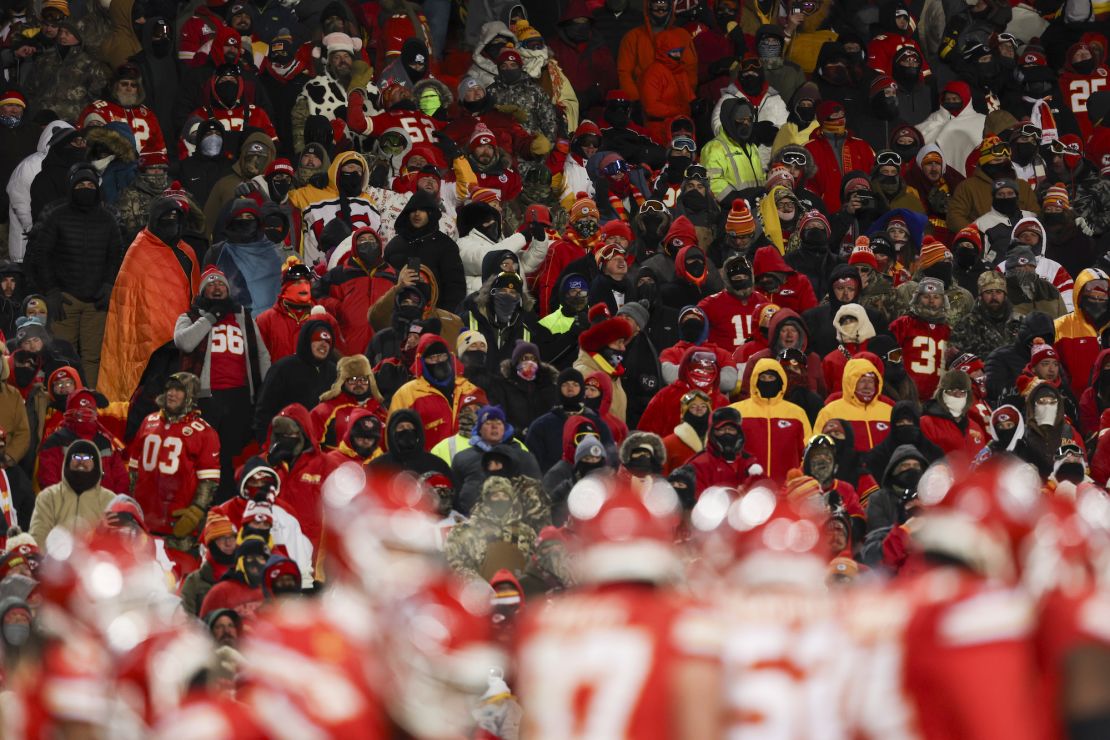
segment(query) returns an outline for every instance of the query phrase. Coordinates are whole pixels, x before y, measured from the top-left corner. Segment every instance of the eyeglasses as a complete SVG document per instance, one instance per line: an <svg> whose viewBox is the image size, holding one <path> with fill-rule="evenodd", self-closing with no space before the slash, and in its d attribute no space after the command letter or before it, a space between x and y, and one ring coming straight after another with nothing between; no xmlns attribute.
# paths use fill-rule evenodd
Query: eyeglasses
<svg viewBox="0 0 1110 740"><path fill-rule="evenodd" d="M657 200L646 200L640 207L640 212L657 213L664 213L666 210L666 206L661 202Z"/></svg>
<svg viewBox="0 0 1110 740"><path fill-rule="evenodd" d="M684 172L684 177L688 179L696 178L697 179L708 179L707 170L703 165L689 165Z"/></svg>
<svg viewBox="0 0 1110 740"><path fill-rule="evenodd" d="M808 156L802 152L794 151L782 153L780 158L783 163L792 166L803 167L808 164Z"/></svg>
<svg viewBox="0 0 1110 740"><path fill-rule="evenodd" d="M349 378L348 377L347 382L352 384L367 385L370 383L370 378L367 376L353 376Z"/></svg>
<svg viewBox="0 0 1110 740"><path fill-rule="evenodd" d="M603 175L611 177L621 173L627 173L631 168L627 162L623 160L617 160L601 168L601 172Z"/></svg>
<svg viewBox="0 0 1110 740"><path fill-rule="evenodd" d="M880 151L876 156L876 161L878 165L888 165L901 166L903 162L902 157L896 152L888 150Z"/></svg>

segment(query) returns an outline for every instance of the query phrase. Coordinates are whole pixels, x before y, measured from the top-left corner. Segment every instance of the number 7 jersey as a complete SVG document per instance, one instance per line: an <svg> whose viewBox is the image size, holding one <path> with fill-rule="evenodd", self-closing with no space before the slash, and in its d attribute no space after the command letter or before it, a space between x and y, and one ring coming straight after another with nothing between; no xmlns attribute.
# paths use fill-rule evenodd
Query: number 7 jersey
<svg viewBox="0 0 1110 740"><path fill-rule="evenodd" d="M134 496L142 507L148 531L153 535L172 535L172 511L190 506L198 481L203 480L218 480L220 475L219 451L220 443L216 431L203 420L196 410L175 421L170 421L160 412L147 415L132 444L129 469L137 474Z"/></svg>

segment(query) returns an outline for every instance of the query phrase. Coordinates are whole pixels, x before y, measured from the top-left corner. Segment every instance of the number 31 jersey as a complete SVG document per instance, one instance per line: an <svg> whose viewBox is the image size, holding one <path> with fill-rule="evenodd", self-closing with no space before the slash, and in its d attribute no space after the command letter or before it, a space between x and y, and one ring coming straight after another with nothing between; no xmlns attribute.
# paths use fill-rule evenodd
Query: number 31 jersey
<svg viewBox="0 0 1110 740"><path fill-rule="evenodd" d="M201 418L199 412L193 411L176 421L168 421L161 411L147 415L132 444L129 469L137 473L134 496L142 507L149 533L163 535L172 533L172 511L190 506L198 481L203 480L218 480L220 475L219 451L220 445L218 436L214 429Z"/></svg>

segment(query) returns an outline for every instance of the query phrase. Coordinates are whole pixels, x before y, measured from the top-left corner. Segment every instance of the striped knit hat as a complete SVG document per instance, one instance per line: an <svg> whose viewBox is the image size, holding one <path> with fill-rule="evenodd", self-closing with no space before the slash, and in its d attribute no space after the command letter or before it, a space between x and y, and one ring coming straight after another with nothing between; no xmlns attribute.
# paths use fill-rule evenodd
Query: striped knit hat
<svg viewBox="0 0 1110 740"><path fill-rule="evenodd" d="M13 87L0 88L0 106L9 105L18 105L25 109L27 105L25 97L21 92Z"/></svg>
<svg viewBox="0 0 1110 740"><path fill-rule="evenodd" d="M471 202L476 203L483 203L490 204L498 201L498 192L492 189L480 187L476 187L471 193L470 198Z"/></svg>
<svg viewBox="0 0 1110 740"><path fill-rule="evenodd" d="M1056 205L1063 209L1068 209L1070 206L1070 200L1066 186L1062 183L1057 183L1047 189L1042 201L1042 207L1046 207L1051 204Z"/></svg>
<svg viewBox="0 0 1110 740"><path fill-rule="evenodd" d="M798 469L791 469L787 474L787 480L783 490L787 499L796 504L821 495L822 491L820 483L814 478L804 474Z"/></svg>
<svg viewBox="0 0 1110 740"><path fill-rule="evenodd" d="M726 219L725 228L725 232L734 234L747 235L754 233L756 225L753 217L745 201L741 198L738 198L732 202Z"/></svg>
<svg viewBox="0 0 1110 740"><path fill-rule="evenodd" d="M869 239L865 236L861 236L856 239L855 246L849 258L849 265L855 265L864 264L870 266L872 270L878 271L878 262L871 248Z"/></svg>
<svg viewBox="0 0 1110 740"><path fill-rule="evenodd" d="M788 167L782 163L775 163L771 168L768 174L765 186L767 192L769 192L777 185L782 185L793 191L794 183L794 179Z"/></svg>
<svg viewBox="0 0 1110 740"><path fill-rule="evenodd" d="M945 245L930 236L926 236L922 244L918 264L918 269L925 269L946 260L951 260L951 253Z"/></svg>
<svg viewBox="0 0 1110 740"><path fill-rule="evenodd" d="M599 211L595 202L590 198L586 192L578 192L569 214L569 220L571 224L583 218L592 218L596 220L600 219Z"/></svg>

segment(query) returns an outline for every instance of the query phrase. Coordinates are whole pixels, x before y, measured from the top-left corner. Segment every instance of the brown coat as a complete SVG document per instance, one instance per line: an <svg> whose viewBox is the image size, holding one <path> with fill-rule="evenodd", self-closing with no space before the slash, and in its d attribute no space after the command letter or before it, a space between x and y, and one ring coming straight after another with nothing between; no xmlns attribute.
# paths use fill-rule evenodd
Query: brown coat
<svg viewBox="0 0 1110 740"><path fill-rule="evenodd" d="M993 197L992 192L993 180L981 168L977 168L973 174L962 182L955 190L948 204L947 217L947 228L954 233L968 225L984 214L991 210ZM1018 208L1040 215L1040 207L1032 188L1024 180L1018 180Z"/></svg>

